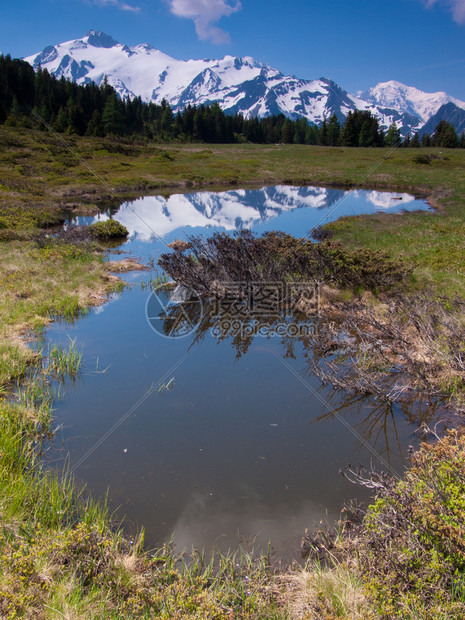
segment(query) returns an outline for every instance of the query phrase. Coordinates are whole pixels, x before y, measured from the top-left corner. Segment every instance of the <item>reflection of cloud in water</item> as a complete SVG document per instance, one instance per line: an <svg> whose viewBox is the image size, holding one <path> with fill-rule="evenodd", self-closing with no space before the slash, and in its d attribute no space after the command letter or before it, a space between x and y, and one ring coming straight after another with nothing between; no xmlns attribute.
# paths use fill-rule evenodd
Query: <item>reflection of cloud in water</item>
<svg viewBox="0 0 465 620"><path fill-rule="evenodd" d="M188 550L194 547L210 552L216 549L223 551L237 547L239 543L246 547L251 546L257 551L265 552L269 541L273 543L273 550L281 556L290 557L297 554L302 536L307 528L316 529L322 520L326 523L333 525L340 515L331 515L322 507L304 498L300 506L283 504L269 508L252 488L243 488L243 495L248 497L241 507L237 498L232 506L227 499L217 501L214 495L197 493L192 495L173 529L173 539L178 550Z"/></svg>
<svg viewBox="0 0 465 620"><path fill-rule="evenodd" d="M121 293L120 293L115 292L110 294L107 300L102 304L93 307L93 313L96 314L102 314L105 310L108 305L116 301L121 298ZM107 219L107 216L103 216L99 219L104 220L102 219Z"/></svg>
<svg viewBox="0 0 465 620"><path fill-rule="evenodd" d="M408 203L414 201L415 197L411 195L404 193L399 194L375 191L369 191L366 196L366 200L376 207L381 208L385 208L400 207L404 203Z"/></svg>
<svg viewBox="0 0 465 620"><path fill-rule="evenodd" d="M353 192L321 187L299 187L279 185L256 190L235 190L223 192L201 192L190 194L178 194L165 198L161 196L149 196L121 205L115 216L129 231L131 238L137 237L141 241L151 241L155 236L163 237L176 230L188 227L203 228L215 227L230 231L242 228L252 228L285 213L301 208L308 208L323 211L336 204L344 197L350 195L355 199L363 197L365 206L368 202L376 209L400 208L404 204L414 201L414 196L375 191L365 192ZM107 219L104 214L95 219ZM333 219L344 214L341 210Z"/></svg>

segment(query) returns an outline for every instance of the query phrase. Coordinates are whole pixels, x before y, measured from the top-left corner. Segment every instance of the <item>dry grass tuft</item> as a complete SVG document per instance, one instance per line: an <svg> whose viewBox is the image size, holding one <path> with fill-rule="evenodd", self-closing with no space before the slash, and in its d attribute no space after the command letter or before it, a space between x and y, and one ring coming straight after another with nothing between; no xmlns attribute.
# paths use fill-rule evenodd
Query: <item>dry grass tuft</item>
<svg viewBox="0 0 465 620"><path fill-rule="evenodd" d="M281 578L284 594L284 602L291 620L322 620L343 619L348 620L367 619L375 617L370 609L370 604L364 592L364 587L361 576L355 571L341 565L331 568L324 568L317 564L311 564L295 573L286 574Z"/></svg>

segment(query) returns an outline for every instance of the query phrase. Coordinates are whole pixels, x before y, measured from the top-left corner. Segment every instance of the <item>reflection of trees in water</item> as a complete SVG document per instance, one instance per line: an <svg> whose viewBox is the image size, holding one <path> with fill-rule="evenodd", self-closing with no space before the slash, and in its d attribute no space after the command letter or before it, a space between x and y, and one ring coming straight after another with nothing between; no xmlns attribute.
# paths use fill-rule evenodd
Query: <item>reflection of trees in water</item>
<svg viewBox="0 0 465 620"><path fill-rule="evenodd" d="M213 300L206 299L203 303L192 301L168 306L160 316L163 320L164 335L173 337L184 334L196 324L196 328L192 335L192 341L189 348L204 341L206 334L220 342L228 340L235 351L237 360L246 354L256 337L268 339L272 337L280 342L283 349L283 357L295 359L295 350L299 343L308 346L311 341L314 329L306 315L298 312L291 314L274 313L270 315L263 314L259 316L248 310L244 301L240 315L232 315L227 312L218 312L218 304ZM293 336L286 335L291 331L297 331L297 335Z"/></svg>
<svg viewBox="0 0 465 620"><path fill-rule="evenodd" d="M290 336L285 334L273 337L280 344L282 357L286 359L297 359L297 350L303 351L306 362L302 375L304 379L322 375L316 372L317 367L335 359L335 353L325 340L324 319L317 317L310 319L305 315L296 312L284 315L262 315L259 320L244 307L239 317L232 317L225 313L218 313L218 307L213 300L206 300L202 308L200 303L178 304L169 308L164 319L165 333L173 336L173 329L181 331L193 324L197 325L189 348L204 341L206 336L215 337L218 342L229 341L238 359L246 354L257 336L258 326L270 332L281 326L285 332L291 325L307 329ZM436 418L440 405L432 399L409 391L401 392L398 402L388 401L383 394L392 392L393 385L399 381L399 371L383 376L384 385L380 386L378 393L361 393L349 388L343 381L339 387L328 382L321 397L329 409L311 423L325 421L343 414L348 421L357 420L352 426L362 440L378 450L390 463L394 456L404 455L398 429L398 416L402 416L410 423L420 424L429 423ZM341 373L347 370L340 366Z"/></svg>
<svg viewBox="0 0 465 620"><path fill-rule="evenodd" d="M203 307L199 300L187 300L187 302L175 304L167 304L159 316L163 323L163 333L168 337L174 338L185 335L191 332L196 334L202 322L203 316Z"/></svg>
<svg viewBox="0 0 465 620"><path fill-rule="evenodd" d="M418 426L433 422L442 407L441 403L430 395L424 395L412 386L411 379L400 367L386 357L376 366L370 356L364 357L368 349L364 348L364 342L357 339L357 334L350 330L347 316L335 322L320 320L317 337L305 351L306 363L305 373L317 376L323 384L329 388L325 398L329 411L317 418L315 422L333 418L339 415L352 416L357 420L353 427L362 440L386 456L388 463L392 460L394 447L399 456L403 455L398 429L399 419Z"/></svg>
<svg viewBox="0 0 465 620"><path fill-rule="evenodd" d="M354 429L361 438L385 457L389 464L395 456L402 456L404 452L398 430L398 417L403 416L411 423L420 424L429 424L437 415L438 405L425 398L420 397L412 398L410 402L404 402L400 404L391 403L377 400L371 395L345 393L341 401L342 390L333 388L325 393L325 401L329 407L328 411L312 420L312 424L335 418L339 415L345 415L358 421L353 424ZM360 445L356 450L362 450L364 445Z"/></svg>

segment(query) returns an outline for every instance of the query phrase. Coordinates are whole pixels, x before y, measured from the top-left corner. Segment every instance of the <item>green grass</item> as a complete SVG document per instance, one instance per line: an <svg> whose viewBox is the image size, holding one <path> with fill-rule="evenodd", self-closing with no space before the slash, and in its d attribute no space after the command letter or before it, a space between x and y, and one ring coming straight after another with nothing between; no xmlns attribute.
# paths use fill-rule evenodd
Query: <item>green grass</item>
<svg viewBox="0 0 465 620"><path fill-rule="evenodd" d="M86 311L87 307L95 302L101 302L107 292L116 285L110 280L101 253L97 253L72 245L60 245L40 248L32 241L11 241L0 243L0 387L4 390L11 382L24 376L29 365L37 360L37 356L25 345L24 337L41 329L53 318L63 317L71 321ZM57 362L59 357L57 350L52 356Z"/></svg>
<svg viewBox="0 0 465 620"><path fill-rule="evenodd" d="M76 344L75 340L70 339L70 346L66 349L61 345L54 344L52 347L48 356L48 363L47 372L60 378L70 377L75 378L79 373L82 361L82 353L77 350Z"/></svg>
<svg viewBox="0 0 465 620"><path fill-rule="evenodd" d="M23 346L19 346L13 343L8 342L0 342L0 395L5 392L7 384L19 379L25 375L29 362L34 358L33 354Z"/></svg>
<svg viewBox="0 0 465 620"><path fill-rule="evenodd" d="M322 566L316 562L310 562L306 567L284 575L282 581L284 585L290 618L321 618L355 620L369 620L377 617L366 594L362 576L357 570L351 569L342 562L334 562L332 566Z"/></svg>
<svg viewBox="0 0 465 620"><path fill-rule="evenodd" d="M440 295L451 296L458 295L465 297L465 250L464 245L465 221L465 206L461 196L454 205L438 213L430 214L376 215L372 216L344 218L329 225L330 229L334 231L336 239L347 245L387 251L391 256L395 256L414 267L414 278L410 284L410 289L419 291L427 288Z"/></svg>

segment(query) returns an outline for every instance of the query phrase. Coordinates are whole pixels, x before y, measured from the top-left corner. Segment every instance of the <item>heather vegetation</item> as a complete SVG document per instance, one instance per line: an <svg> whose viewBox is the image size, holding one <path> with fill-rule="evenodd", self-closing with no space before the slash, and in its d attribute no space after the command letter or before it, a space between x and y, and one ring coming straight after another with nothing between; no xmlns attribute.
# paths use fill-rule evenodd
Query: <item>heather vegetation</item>
<svg viewBox="0 0 465 620"><path fill-rule="evenodd" d="M380 618L421 618L427 620L437 618L462 618L465 614L465 550L463 532L465 517L465 435L458 431L452 431L442 438L433 434L435 443L425 444L412 457L412 465L401 481L386 476L349 468L344 472L348 477L376 490L376 500L370 507L361 524L357 543L358 565L377 614Z"/></svg>

